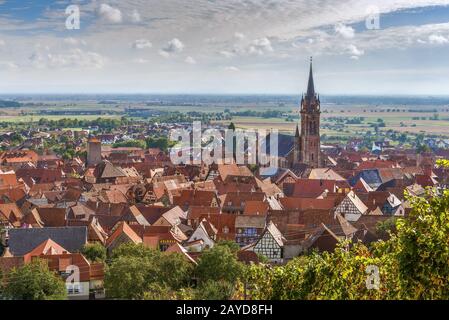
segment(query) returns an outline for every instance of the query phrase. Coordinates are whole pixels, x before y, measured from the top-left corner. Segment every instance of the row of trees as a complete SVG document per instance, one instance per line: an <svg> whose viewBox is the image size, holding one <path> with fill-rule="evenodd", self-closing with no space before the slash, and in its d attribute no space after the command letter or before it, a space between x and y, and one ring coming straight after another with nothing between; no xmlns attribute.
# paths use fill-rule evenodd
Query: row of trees
<svg viewBox="0 0 449 320"><path fill-rule="evenodd" d="M369 248L360 243L352 244L347 242L343 243L332 253L316 253L298 258L281 267L269 268L262 265L254 265L246 270L244 281L251 284L250 296L254 299L394 299L449 299L449 192L445 191L442 196L431 196L411 199L413 208L411 215L406 219L393 220L394 230L389 240L377 242Z"/></svg>
<svg viewBox="0 0 449 320"><path fill-rule="evenodd" d="M167 137L161 136L152 136L148 137L144 140L133 140L118 142L113 145L114 148L121 147L135 147L144 149L147 148L158 148L165 152L168 151L169 147L173 146L175 142L171 142Z"/></svg>
<svg viewBox="0 0 449 320"><path fill-rule="evenodd" d="M107 257L105 248L100 244L88 244L82 249L82 253L90 262L104 262L106 271L104 284L108 299L147 299L151 300L168 299L214 299L223 300L231 298L236 292L238 280L242 278L244 270L244 265L237 261L238 246L231 242L223 242L218 244L213 248L205 251L196 266L184 256L178 253L165 253L139 245L130 243L122 245L114 250L111 256ZM65 283L56 273L49 270L46 260L37 259L23 266L13 269L5 276L0 275L0 298L26 300L59 300L67 298Z"/></svg>
<svg viewBox="0 0 449 320"><path fill-rule="evenodd" d="M179 253L163 253L159 251L147 248L142 245L125 244L114 250L108 264L105 280L105 286L107 297L113 299L217 299L221 300L228 299L234 294L238 279L242 276L244 267L237 259L238 246L234 244L225 242L217 244L214 248L205 251L196 266Z"/></svg>

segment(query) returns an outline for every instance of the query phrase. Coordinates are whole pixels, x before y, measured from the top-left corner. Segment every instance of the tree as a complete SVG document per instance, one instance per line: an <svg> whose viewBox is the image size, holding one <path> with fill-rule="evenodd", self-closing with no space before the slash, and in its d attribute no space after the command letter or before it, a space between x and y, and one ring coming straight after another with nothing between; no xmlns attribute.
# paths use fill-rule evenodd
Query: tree
<svg viewBox="0 0 449 320"><path fill-rule="evenodd" d="M4 249L3 237L5 232L5 228L2 226L0 226L0 258L3 255Z"/></svg>
<svg viewBox="0 0 449 320"><path fill-rule="evenodd" d="M416 149L417 154L427 153L431 151L430 147L428 145L422 144L418 144L417 148Z"/></svg>
<svg viewBox="0 0 449 320"><path fill-rule="evenodd" d="M412 210L408 219L399 219L396 224L397 231L389 241L380 244L378 249L393 262L397 270L397 280L396 286L399 288L397 298L402 299L449 299L449 269L447 263L449 259L449 191L445 190L441 196L434 196L431 191L426 197L419 197L410 198Z"/></svg>
<svg viewBox="0 0 449 320"><path fill-rule="evenodd" d="M243 265L237 261L236 253L232 251L228 245L215 245L213 248L205 250L202 254L200 258L195 272L200 281L205 282L209 280L220 281L226 281L230 283L235 284L237 280L241 275L243 271Z"/></svg>
<svg viewBox="0 0 449 320"><path fill-rule="evenodd" d="M87 243L89 244L85 244L81 250L81 253L91 262L102 262L106 261L106 253L107 255L106 249L102 244L98 243Z"/></svg>
<svg viewBox="0 0 449 320"><path fill-rule="evenodd" d="M12 269L10 273L4 276L4 280L5 284L3 290L3 294L7 299L20 300L62 300L67 298L67 291L63 280L53 272L49 270L47 262L43 260L37 259L21 267Z"/></svg>
<svg viewBox="0 0 449 320"><path fill-rule="evenodd" d="M145 142L146 142L146 147L149 148L158 148L165 152L167 151L169 147L173 146L173 144L165 137L156 137L158 138L152 137L148 137Z"/></svg>
<svg viewBox="0 0 449 320"><path fill-rule="evenodd" d="M387 238L391 233L396 231L396 222L397 218L395 216L384 221L378 222L376 226L376 233L383 238Z"/></svg>
<svg viewBox="0 0 449 320"><path fill-rule="evenodd" d="M104 285L106 293L108 298L117 299L142 299L145 293L149 290L152 283L156 282L156 280L158 269L155 263L151 259L132 256L122 256L115 259L107 269L105 274Z"/></svg>
<svg viewBox="0 0 449 320"><path fill-rule="evenodd" d="M156 297L163 298L170 294L175 294L177 290L187 287L192 276L193 267L188 260L180 254L176 253L165 253L145 247L141 244L137 245L128 243L120 246L114 250L111 257L111 261L106 271L105 280L105 289L108 297L112 298L131 299L147 299L150 297Z"/></svg>
<svg viewBox="0 0 449 320"><path fill-rule="evenodd" d="M167 286L176 290L188 286L191 279L192 278L193 266L184 256L178 253L168 253L163 255L159 261L159 266L160 270L159 275L159 282L163 283Z"/></svg>
<svg viewBox="0 0 449 320"><path fill-rule="evenodd" d="M224 280L216 281L211 280L207 280L200 285L195 291L195 300L229 300L233 296L234 292L234 284L230 282Z"/></svg>
<svg viewBox="0 0 449 320"><path fill-rule="evenodd" d="M158 259L160 256L160 252L152 249L141 244L127 243L125 243L114 249L111 256L111 260L118 259L116 258L123 257L134 257L145 258L152 257L153 255L157 257Z"/></svg>
<svg viewBox="0 0 449 320"><path fill-rule="evenodd" d="M240 252L240 246L235 241L227 240L221 240L215 245L220 246L226 246L230 249L232 253L236 254L239 250Z"/></svg>
<svg viewBox="0 0 449 320"><path fill-rule="evenodd" d="M126 141L115 143L113 145L114 148L125 147L133 147L138 148L145 149L146 145L146 142L141 140L128 140L130 141Z"/></svg>
<svg viewBox="0 0 449 320"><path fill-rule="evenodd" d="M246 269L243 279L252 286L248 296L254 299L401 299L449 299L449 269L446 264L449 259L449 191L444 191L442 195L435 196L432 190L426 197L409 199L413 209L408 217L395 220L396 232L392 233L389 240L376 242L369 249L361 243L342 242L333 252L313 253L293 260L284 266L271 268L261 265L253 265ZM369 286L373 269L375 269L378 288Z"/></svg>

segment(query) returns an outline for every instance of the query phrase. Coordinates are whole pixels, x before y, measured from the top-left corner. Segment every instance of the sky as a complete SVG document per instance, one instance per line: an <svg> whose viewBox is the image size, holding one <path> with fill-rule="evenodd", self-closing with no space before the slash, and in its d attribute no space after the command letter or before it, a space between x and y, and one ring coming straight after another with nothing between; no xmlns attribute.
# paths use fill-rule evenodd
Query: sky
<svg viewBox="0 0 449 320"><path fill-rule="evenodd" d="M313 56L316 89L320 94L345 95L365 94L374 95L449 95L449 0L102 0L0 0L0 94L24 93L126 93L249 94L300 94L306 91L310 56ZM66 21L73 22L66 11L69 6L79 8L79 29L67 28Z"/></svg>

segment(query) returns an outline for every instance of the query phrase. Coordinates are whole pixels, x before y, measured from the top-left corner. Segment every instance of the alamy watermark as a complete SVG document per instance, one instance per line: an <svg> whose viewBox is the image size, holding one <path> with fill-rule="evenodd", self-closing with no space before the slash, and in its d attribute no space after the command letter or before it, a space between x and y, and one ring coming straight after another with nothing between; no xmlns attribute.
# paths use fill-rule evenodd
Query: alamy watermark
<svg viewBox="0 0 449 320"><path fill-rule="evenodd" d="M278 130L266 130L262 129L256 130L227 129L223 130L211 128L202 131L201 122L193 122L191 128L182 128L172 129L170 133L170 140L177 142L175 146L170 149L170 158L173 164L177 165L182 164L224 164L235 163L241 165L257 165L277 168L279 161L279 154L278 150L279 140Z"/></svg>
<svg viewBox="0 0 449 320"><path fill-rule="evenodd" d="M80 270L78 266L74 265L68 265L65 271L68 276L65 281L66 285L66 289L69 294L78 294L82 292L82 289L80 281Z"/></svg>
<svg viewBox="0 0 449 320"><path fill-rule="evenodd" d="M66 18L65 25L67 30L78 30L80 29L81 21L80 9L78 5L71 5L66 8L65 12L68 17Z"/></svg>
<svg viewBox="0 0 449 320"><path fill-rule="evenodd" d="M369 6L366 11L367 17L365 21L365 25L368 30L379 30L380 28L380 9L376 6Z"/></svg>
<svg viewBox="0 0 449 320"><path fill-rule="evenodd" d="M368 275L366 279L366 286L368 290L379 290L380 286L380 284L379 267L375 265L371 265L367 266L365 271Z"/></svg>

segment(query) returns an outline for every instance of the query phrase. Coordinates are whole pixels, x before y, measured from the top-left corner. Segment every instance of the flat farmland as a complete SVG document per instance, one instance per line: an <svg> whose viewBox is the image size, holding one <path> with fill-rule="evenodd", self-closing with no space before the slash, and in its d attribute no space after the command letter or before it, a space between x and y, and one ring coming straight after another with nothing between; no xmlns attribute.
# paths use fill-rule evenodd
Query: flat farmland
<svg viewBox="0 0 449 320"><path fill-rule="evenodd" d="M331 136L352 136L374 130L372 125L378 123L378 119L382 119L386 126L379 129L382 131L394 130L398 132L415 134L422 133L438 135L449 137L449 112L438 112L438 120L428 120L435 116L435 112L402 112L398 113L386 112L369 112L345 111L344 113L340 112L334 112L322 113L322 120L321 125L325 127L320 131L324 134ZM228 126L232 121L238 128L247 129L276 129L282 132L293 133L299 120L299 114L293 114L294 122L288 122L283 118L234 117L230 120L217 122ZM346 124L340 129L336 130L328 128L338 124L332 119L339 118L351 119L363 117L363 121L359 124Z"/></svg>
<svg viewBox="0 0 449 320"><path fill-rule="evenodd" d="M94 120L99 118L114 119L120 119L121 115L32 115L34 116L28 115L24 116L14 115L0 115L0 122L21 123L28 123L33 121L37 121L42 118L55 121L63 119L68 119L89 120Z"/></svg>

